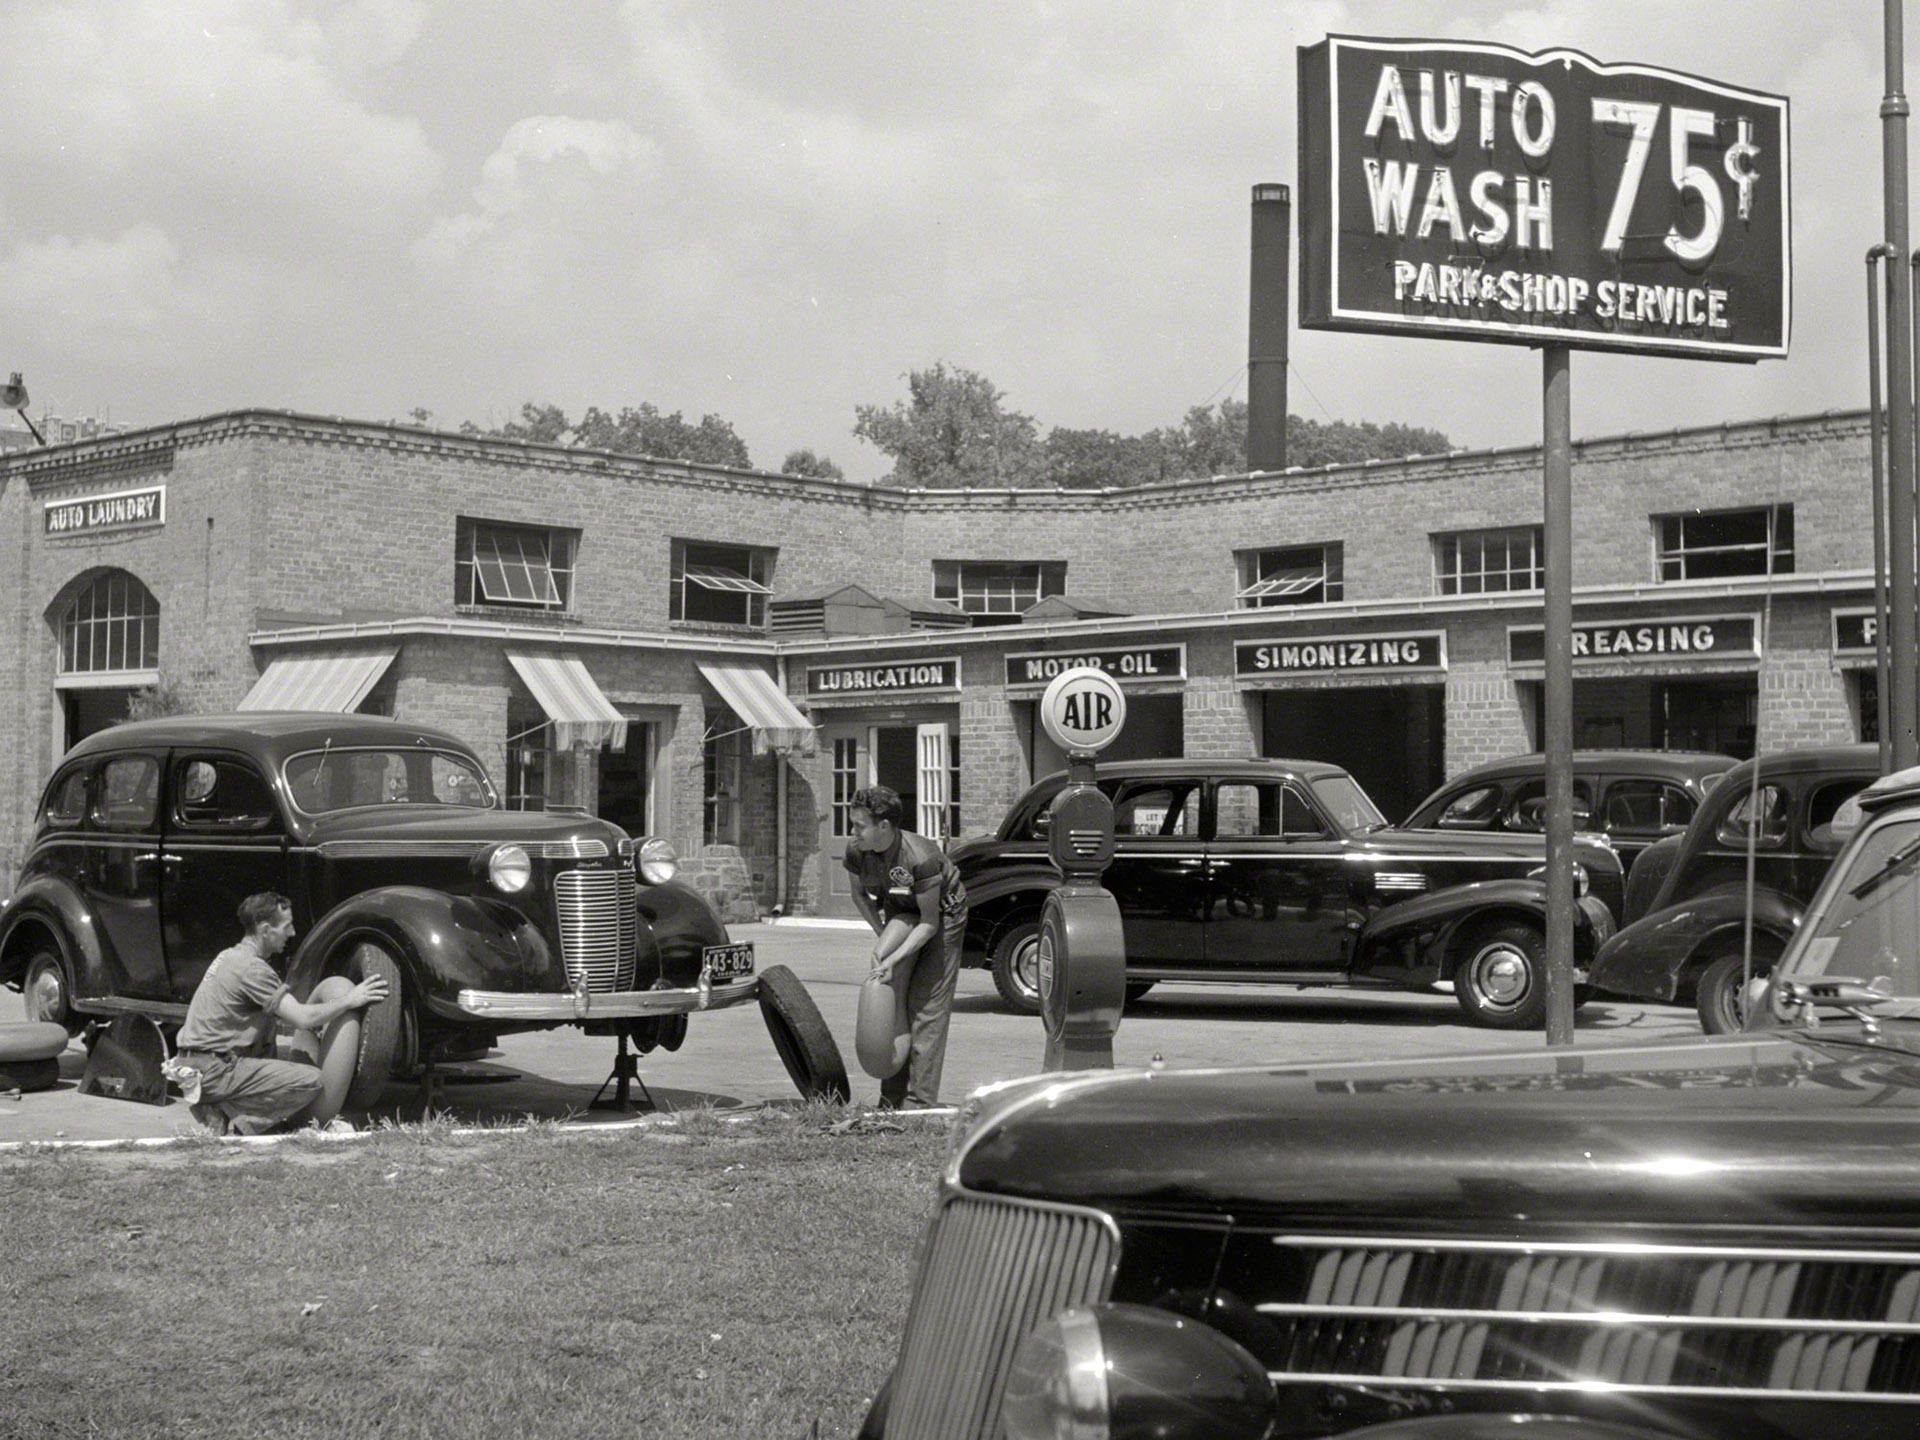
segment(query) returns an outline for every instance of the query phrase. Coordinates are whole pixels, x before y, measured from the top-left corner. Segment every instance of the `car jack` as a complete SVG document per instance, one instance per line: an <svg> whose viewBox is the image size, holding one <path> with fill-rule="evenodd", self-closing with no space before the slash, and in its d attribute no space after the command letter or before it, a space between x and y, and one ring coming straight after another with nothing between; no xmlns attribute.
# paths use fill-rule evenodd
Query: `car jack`
<svg viewBox="0 0 1920 1440"><path fill-rule="evenodd" d="M589 1109L612 1110L631 1112L640 1110L657 1111L658 1107L639 1072L639 1056L628 1052L626 1031L622 1030L617 1037L617 1047L612 1070L589 1103ZM644 1098L644 1106L636 1106L631 1099L629 1086L637 1082ZM614 1088L613 1096L603 1099L603 1094L611 1084Z"/></svg>

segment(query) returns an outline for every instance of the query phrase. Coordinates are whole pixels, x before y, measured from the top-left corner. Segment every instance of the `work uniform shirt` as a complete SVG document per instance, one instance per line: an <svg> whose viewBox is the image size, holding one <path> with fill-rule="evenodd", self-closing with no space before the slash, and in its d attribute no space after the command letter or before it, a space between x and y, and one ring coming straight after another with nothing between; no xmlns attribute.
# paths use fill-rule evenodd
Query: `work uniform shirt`
<svg viewBox="0 0 1920 1440"><path fill-rule="evenodd" d="M843 863L886 922L899 917L917 923L920 914L917 896L938 891L937 909L942 916L951 917L964 911L967 904L966 890L952 859L934 842L913 832L898 831L896 844L884 853L849 849Z"/></svg>
<svg viewBox="0 0 1920 1440"><path fill-rule="evenodd" d="M283 978L250 947L241 943L222 952L212 962L194 994L176 1042L177 1050L246 1055L269 1052L276 1006L289 987Z"/></svg>

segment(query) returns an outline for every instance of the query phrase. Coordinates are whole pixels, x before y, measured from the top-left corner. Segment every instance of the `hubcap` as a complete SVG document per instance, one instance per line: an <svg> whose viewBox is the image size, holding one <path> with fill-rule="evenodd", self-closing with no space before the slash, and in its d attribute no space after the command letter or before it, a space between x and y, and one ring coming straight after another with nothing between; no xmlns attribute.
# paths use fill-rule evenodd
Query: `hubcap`
<svg viewBox="0 0 1920 1440"><path fill-rule="evenodd" d="M65 1010L63 982L57 968L45 965L35 973L26 993L26 1008L29 1018L38 1021L59 1021Z"/></svg>
<svg viewBox="0 0 1920 1440"><path fill-rule="evenodd" d="M1037 1000L1039 996L1039 939L1037 935L1018 946L1015 954L1012 967L1013 977L1019 989L1028 997Z"/></svg>
<svg viewBox="0 0 1920 1440"><path fill-rule="evenodd" d="M1522 1001L1530 988L1530 966L1525 956L1510 947L1502 945L1481 952L1473 962L1471 979L1476 992L1488 1006L1505 1009L1512 1008Z"/></svg>

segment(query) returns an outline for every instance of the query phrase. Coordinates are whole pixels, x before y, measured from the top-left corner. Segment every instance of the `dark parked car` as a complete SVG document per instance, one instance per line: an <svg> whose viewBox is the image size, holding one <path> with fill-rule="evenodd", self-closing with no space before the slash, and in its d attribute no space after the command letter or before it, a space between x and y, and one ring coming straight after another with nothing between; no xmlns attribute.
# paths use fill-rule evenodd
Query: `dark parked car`
<svg viewBox="0 0 1920 1440"><path fill-rule="evenodd" d="M1719 1038L1387 1063L1037 1076L981 1090L961 1107L896 1361L861 1431L862 1440L1101 1435L1213 1440L1349 1435L1376 1440L1897 1440L1920 1430L1920 772L1880 799L1821 889L1772 983L1774 1030Z"/></svg>
<svg viewBox="0 0 1920 1440"><path fill-rule="evenodd" d="M1636 856L1660 838L1683 831L1718 777L1737 762L1732 757L1710 752L1611 749L1575 751L1573 755L1575 826L1606 835L1629 873ZM1415 830L1544 832L1545 824L1545 756L1535 753L1501 760L1469 770L1436 790L1413 811L1403 828Z"/></svg>
<svg viewBox="0 0 1920 1440"><path fill-rule="evenodd" d="M1346 770L1317 761L1187 759L1116 762L1097 767L1098 783L1114 804L1117 848L1102 882L1116 899L1123 923L1129 998L1135 1000L1159 980L1423 989L1448 980L1469 1020L1491 1028L1530 1029L1543 1023L1544 841L1538 834L1423 834L1392 829ZM1061 882L1047 849L1048 807L1066 779L1056 774L1033 785L1013 806L994 839L963 842L951 852L969 893L968 961L991 967L1001 996L1018 1010L1037 1011L1037 934L1046 894ZM1580 841L1582 896L1576 928L1576 964L1583 968L1612 927L1623 884L1618 860L1603 839Z"/></svg>
<svg viewBox="0 0 1920 1440"><path fill-rule="evenodd" d="M132 722L84 740L62 759L46 789L17 889L0 914L0 981L24 990L28 1015L80 1030L117 1014L138 1013L175 1029L212 957L239 938L236 906L246 895L271 889L289 896L298 932L286 973L298 997L329 974L386 976L390 997L368 1011L350 1104L369 1105L389 1078L412 1078L437 1058L470 1052L507 1033L569 1025L631 1041L639 1051L680 1046L690 1013L759 1000L783 1060L804 1093L845 1093L845 1066L811 998L783 966L756 977L752 944L734 942L703 898L675 881L672 848L577 814L502 811L479 759L452 735L377 718L301 712Z"/></svg>
<svg viewBox="0 0 1920 1440"><path fill-rule="evenodd" d="M1629 879L1623 927L1605 945L1590 977L1597 989L1638 998L1694 1003L1706 1033L1719 1034L1742 1028L1742 977L1746 971L1747 867L1750 829L1754 844L1752 967L1763 976L1778 958L1845 838L1832 825L1837 811L1879 775L1877 747L1858 745L1788 751L1761 757L1756 804L1754 761L1727 771L1684 833L1661 841L1642 852Z"/></svg>

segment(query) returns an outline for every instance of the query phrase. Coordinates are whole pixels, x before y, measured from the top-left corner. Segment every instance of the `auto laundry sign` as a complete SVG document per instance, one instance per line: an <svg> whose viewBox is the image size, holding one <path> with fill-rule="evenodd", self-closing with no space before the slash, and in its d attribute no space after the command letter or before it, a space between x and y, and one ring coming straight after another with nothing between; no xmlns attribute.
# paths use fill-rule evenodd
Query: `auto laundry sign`
<svg viewBox="0 0 1920 1440"><path fill-rule="evenodd" d="M165 522L165 484L69 500L47 501L44 506L44 534L49 537L62 538L160 526Z"/></svg>
<svg viewBox="0 0 1920 1440"><path fill-rule="evenodd" d="M1444 631L1391 634L1269 639L1238 642L1235 647L1235 675L1242 680L1270 679L1287 677L1395 673L1445 672L1446 662Z"/></svg>
<svg viewBox="0 0 1920 1440"><path fill-rule="evenodd" d="M806 693L810 701L862 699L888 700L899 696L936 691L953 691L959 688L959 658L951 657L893 662L807 668Z"/></svg>
<svg viewBox="0 0 1920 1440"><path fill-rule="evenodd" d="M1758 655L1756 618L1752 615L1671 617L1658 619L1574 623L1570 637L1573 662L1577 665L1622 661L1652 663L1699 659L1753 658ZM1508 632L1509 665L1517 667L1544 665L1544 630L1540 627L1511 627Z"/></svg>
<svg viewBox="0 0 1920 1440"><path fill-rule="evenodd" d="M1302 327L1408 333L1744 360L1786 356L1790 326L1789 116L1786 98L1645 65L1604 64L1565 48L1533 54L1494 44L1334 36L1299 53Z"/></svg>
<svg viewBox="0 0 1920 1440"><path fill-rule="evenodd" d="M1179 682L1185 679L1185 646L1177 645L1075 652L1010 654L1006 658L1006 684L1009 689L1044 688L1052 679L1072 668L1096 668L1114 677L1124 686L1135 686L1157 682Z"/></svg>

